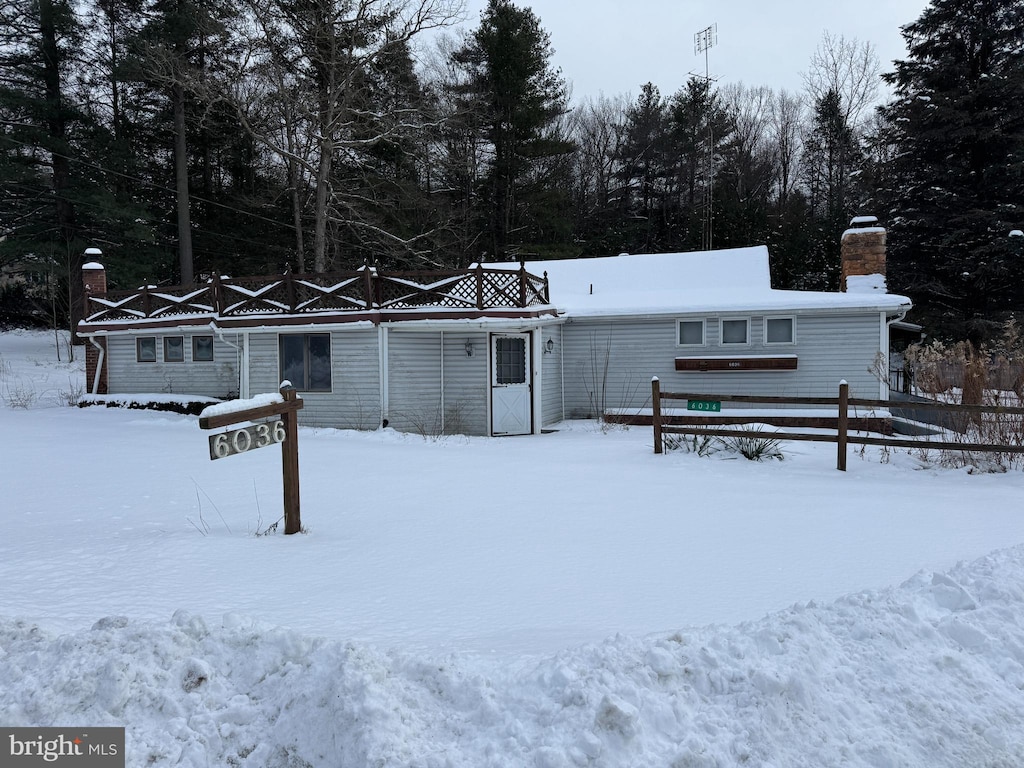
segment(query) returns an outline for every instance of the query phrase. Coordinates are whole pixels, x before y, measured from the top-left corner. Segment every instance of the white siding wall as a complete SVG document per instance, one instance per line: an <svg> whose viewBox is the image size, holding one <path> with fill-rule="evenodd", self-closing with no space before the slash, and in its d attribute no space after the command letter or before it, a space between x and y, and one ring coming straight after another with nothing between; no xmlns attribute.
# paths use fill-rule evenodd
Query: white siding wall
<svg viewBox="0 0 1024 768"><path fill-rule="evenodd" d="M374 327L331 330L332 393L301 392L305 407L298 412L300 424L347 429L376 429L381 423L377 331ZM278 332L250 333L249 344L250 374L250 395L277 391L280 381ZM304 330L287 333L300 333Z"/></svg>
<svg viewBox="0 0 1024 768"><path fill-rule="evenodd" d="M183 331L122 336L109 336L104 364L107 368L108 393L113 394L153 393L202 395L219 398L238 397L238 351L214 335L214 361L192 361L192 335L209 336L209 332L187 332ZM184 362L163 362L163 340L165 336L184 336ZM156 339L156 362L137 362L136 341L137 337L147 337ZM225 333L225 339L240 345L240 337Z"/></svg>
<svg viewBox="0 0 1024 768"><path fill-rule="evenodd" d="M663 319L614 321L582 319L570 320L563 328L566 418L595 417L605 408L650 407L650 380L657 375L664 391L705 393L837 397L839 380L848 380L851 397L878 398L879 382L869 371L879 349L882 330L879 313L856 315L800 315L781 313L777 316L796 316L795 345L763 345L763 314L735 316L750 317L750 345L719 345L719 316L687 315ZM675 357L700 356L795 355L799 358L797 371L682 372L674 370ZM677 346L677 320L706 319L707 334L705 347Z"/></svg>
<svg viewBox="0 0 1024 768"><path fill-rule="evenodd" d="M389 400L388 415L389 425L398 430L428 435L440 434L443 420L441 407L441 332L404 332L391 329L388 333L388 394Z"/></svg>
<svg viewBox="0 0 1024 768"><path fill-rule="evenodd" d="M474 435L489 435L487 400L489 394L488 367L488 343L487 334L482 332L468 333L445 331L444 336L444 386L445 432ZM466 352L467 340L473 344L473 357L468 356Z"/></svg>
<svg viewBox="0 0 1024 768"><path fill-rule="evenodd" d="M562 359L564 351L562 333L563 325L553 325L540 329L541 345L542 415L540 424L547 426L564 419L562 395ZM550 338L554 343L553 351L548 354L545 345Z"/></svg>
<svg viewBox="0 0 1024 768"><path fill-rule="evenodd" d="M392 328L388 330L388 413L389 425L399 430L428 435L460 433L481 435L489 433L487 421L487 335L482 332L403 331ZM474 355L470 357L466 352L466 341L472 342Z"/></svg>

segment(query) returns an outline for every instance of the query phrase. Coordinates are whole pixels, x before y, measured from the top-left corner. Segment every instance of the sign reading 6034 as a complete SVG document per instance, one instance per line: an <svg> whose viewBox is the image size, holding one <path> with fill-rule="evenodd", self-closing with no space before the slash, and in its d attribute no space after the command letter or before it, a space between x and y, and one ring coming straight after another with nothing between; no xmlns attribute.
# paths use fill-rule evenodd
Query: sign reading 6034
<svg viewBox="0 0 1024 768"><path fill-rule="evenodd" d="M231 431L209 436L210 458L213 460L284 442L286 433L282 420L278 420L241 428Z"/></svg>

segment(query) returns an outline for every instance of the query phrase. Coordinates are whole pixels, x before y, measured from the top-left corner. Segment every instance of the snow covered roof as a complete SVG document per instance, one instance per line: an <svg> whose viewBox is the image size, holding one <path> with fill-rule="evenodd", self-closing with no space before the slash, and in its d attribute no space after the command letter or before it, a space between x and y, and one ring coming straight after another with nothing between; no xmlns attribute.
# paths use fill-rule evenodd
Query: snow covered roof
<svg viewBox="0 0 1024 768"><path fill-rule="evenodd" d="M908 298L877 291L854 293L776 290L771 287L768 248L761 246L708 251L654 254L623 254L618 256L526 262L526 270L535 275L548 274L551 301L558 309L572 316L676 314L683 312L731 312L866 309L895 312L908 309L912 303ZM511 263L487 265L508 268L518 266Z"/></svg>

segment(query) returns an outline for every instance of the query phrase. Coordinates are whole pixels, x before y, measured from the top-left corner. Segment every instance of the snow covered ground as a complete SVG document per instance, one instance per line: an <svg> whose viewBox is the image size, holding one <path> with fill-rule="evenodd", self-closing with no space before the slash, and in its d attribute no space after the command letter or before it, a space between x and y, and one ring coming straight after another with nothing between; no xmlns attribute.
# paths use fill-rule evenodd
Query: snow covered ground
<svg viewBox="0 0 1024 768"><path fill-rule="evenodd" d="M848 472L839 473L832 444L785 443L783 462L652 453L649 430L566 423L550 436L492 439L301 429L302 535L261 534L281 515L280 452L276 446L212 462L196 417L123 409L64 407L84 381L79 364L56 363L53 334L0 332L0 510L0 725L126 726L129 766L776 766L1021 766L1024 756L1024 474L976 475L926 465L907 453L851 455Z"/></svg>

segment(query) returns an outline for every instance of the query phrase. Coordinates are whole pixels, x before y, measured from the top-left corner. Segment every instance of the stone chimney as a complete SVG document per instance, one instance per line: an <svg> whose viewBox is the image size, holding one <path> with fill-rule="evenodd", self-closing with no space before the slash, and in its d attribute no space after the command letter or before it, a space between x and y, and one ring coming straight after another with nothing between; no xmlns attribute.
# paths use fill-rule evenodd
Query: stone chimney
<svg viewBox="0 0 1024 768"><path fill-rule="evenodd" d="M850 227L841 236L841 291L846 292L886 292L886 230L878 224L877 218L873 216L858 216L851 220Z"/></svg>
<svg viewBox="0 0 1024 768"><path fill-rule="evenodd" d="M105 269L97 260L103 254L99 248L89 248L84 252L87 260L82 269L83 293L84 308L83 315L87 319L91 312L89 299L94 296L104 296L107 291L107 283ZM106 394L108 390L106 376L106 368L103 364L106 351L106 338L100 337L87 342L85 347L86 387L89 394ZM99 350L92 341L100 345ZM96 376L99 368L99 377Z"/></svg>

